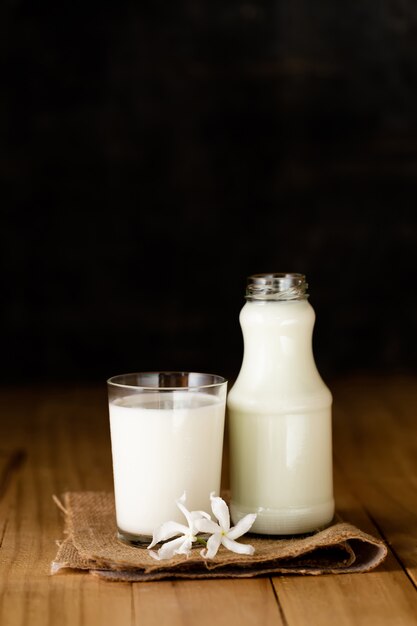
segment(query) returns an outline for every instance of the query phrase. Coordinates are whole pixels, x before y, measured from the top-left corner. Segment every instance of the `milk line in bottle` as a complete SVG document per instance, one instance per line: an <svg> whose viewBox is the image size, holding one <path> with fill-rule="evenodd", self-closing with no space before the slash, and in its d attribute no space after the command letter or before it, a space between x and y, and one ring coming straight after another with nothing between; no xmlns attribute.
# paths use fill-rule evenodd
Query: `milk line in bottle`
<svg viewBox="0 0 417 626"><path fill-rule="evenodd" d="M256 533L285 535L311 532L329 523L333 519L334 509L332 471L331 394L318 373L312 351L312 336L315 314L307 299L305 276L299 274L262 274L249 277L245 304L239 316L244 340L244 355L240 373L228 397L231 479L231 515L234 523L250 512L257 512L257 519L251 530Z"/></svg>

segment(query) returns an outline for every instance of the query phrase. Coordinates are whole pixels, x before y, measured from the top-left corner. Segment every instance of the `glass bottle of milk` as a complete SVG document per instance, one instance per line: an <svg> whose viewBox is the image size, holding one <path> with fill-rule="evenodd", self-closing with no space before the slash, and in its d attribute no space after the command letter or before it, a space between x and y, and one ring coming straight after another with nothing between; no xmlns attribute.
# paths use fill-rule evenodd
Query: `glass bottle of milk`
<svg viewBox="0 0 417 626"><path fill-rule="evenodd" d="M249 512L257 512L257 518L251 531L262 534L285 535L310 532L326 525L333 519L334 511L332 470L331 394L317 371L312 350L312 336L315 314L307 299L307 284L302 274L261 274L248 277L247 300L239 316L244 340L244 357L239 375L228 397L231 477L231 514L234 524Z"/></svg>

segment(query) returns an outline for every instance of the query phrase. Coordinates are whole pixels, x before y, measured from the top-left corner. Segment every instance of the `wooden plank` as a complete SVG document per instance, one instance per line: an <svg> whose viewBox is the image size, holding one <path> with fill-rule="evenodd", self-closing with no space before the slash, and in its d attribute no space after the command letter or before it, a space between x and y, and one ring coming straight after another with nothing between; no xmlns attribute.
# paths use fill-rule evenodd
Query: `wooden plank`
<svg viewBox="0 0 417 626"><path fill-rule="evenodd" d="M417 595L413 585L394 556L390 553L385 563L373 572L361 574L308 577L274 577L273 583L288 625L315 624L322 626L333 626L337 624L341 626L414 626L417 622ZM335 491L337 500L337 509L345 520L355 524L363 530L378 537L378 532L359 501L352 495L346 485L344 477L336 467L335 476Z"/></svg>
<svg viewBox="0 0 417 626"><path fill-rule="evenodd" d="M417 412L417 385L415 377L397 377L388 379L366 378L354 379L338 386L335 395L335 417L334 422L335 456L347 482L361 501L417 587L417 434L415 421Z"/></svg>
<svg viewBox="0 0 417 626"><path fill-rule="evenodd" d="M375 482L364 483L355 478L348 481L355 492L365 504L367 510L374 520L382 534L413 582L417 587L417 497L416 486L410 481L398 478L389 478Z"/></svg>
<svg viewBox="0 0 417 626"><path fill-rule="evenodd" d="M394 574L387 579L386 572L369 574L275 579L274 583L278 597L282 605L288 625L320 624L320 626L332 626L336 624L343 626L415 626L417 615L409 593L404 593L403 584L403 577Z"/></svg>
<svg viewBox="0 0 417 626"><path fill-rule="evenodd" d="M234 623L243 626L273 626L284 625L269 578L242 580L175 581L171 582L149 583L142 585L134 584L135 625L147 624L158 626L192 626L197 623L201 626L229 626Z"/></svg>
<svg viewBox="0 0 417 626"><path fill-rule="evenodd" d="M334 431L335 449L351 475L362 476L366 471L366 478L378 479L382 477L417 477L417 436L415 426L415 418L417 410L417 380L404 377L391 379L365 378L352 379L336 386L334 393Z"/></svg>
<svg viewBox="0 0 417 626"><path fill-rule="evenodd" d="M12 503L8 513L7 525L0 553L0 623L5 626L19 626L29 624L33 626L97 624L131 625L131 586L102 583L87 574L73 574L53 577L49 576L49 566L56 552L55 539L62 538L62 521L60 513L52 501L51 496L65 489L79 489L91 484L91 488L109 488L110 467L106 459L108 451L100 424L105 417L101 409L97 412L97 399L93 394L64 393L33 399L11 427L10 439L26 447L28 458L20 476L16 474L7 491ZM23 418L30 428L25 429L17 422Z"/></svg>

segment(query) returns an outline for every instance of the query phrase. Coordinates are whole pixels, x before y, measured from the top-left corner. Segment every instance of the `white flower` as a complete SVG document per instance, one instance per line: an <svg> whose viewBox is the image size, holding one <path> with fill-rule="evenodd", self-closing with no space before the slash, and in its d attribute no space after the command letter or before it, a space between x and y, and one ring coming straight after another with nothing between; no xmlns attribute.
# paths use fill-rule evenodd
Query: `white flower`
<svg viewBox="0 0 417 626"><path fill-rule="evenodd" d="M210 515L202 511L188 511L184 505L186 498L186 493L184 492L180 499L175 502L186 518L189 526L172 521L166 522L154 531L152 541L147 549L150 550L150 555L157 560L170 559L176 554L180 554L189 556L191 549L192 543L197 540L196 534L197 534L196 522L205 518L210 521ZM170 539L178 535L182 535L162 545L157 552L151 550L157 543Z"/></svg>
<svg viewBox="0 0 417 626"><path fill-rule="evenodd" d="M240 554L245 554L252 555L255 551L252 545L246 544L240 544L234 540L246 533L252 526L257 516L256 514L248 514L237 523L234 527L230 528L230 517L228 508L226 503L221 497L215 497L213 491L210 495L212 510L219 523L218 525L210 519L201 518L195 521L195 526L198 531L212 534L207 543L207 548L200 552L201 556L206 559L213 559L222 543L227 549Z"/></svg>

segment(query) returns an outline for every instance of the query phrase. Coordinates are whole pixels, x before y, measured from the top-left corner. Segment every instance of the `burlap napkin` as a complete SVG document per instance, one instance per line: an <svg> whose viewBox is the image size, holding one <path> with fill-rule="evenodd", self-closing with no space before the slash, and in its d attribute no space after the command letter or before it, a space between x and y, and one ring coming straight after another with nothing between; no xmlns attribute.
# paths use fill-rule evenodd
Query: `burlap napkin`
<svg viewBox="0 0 417 626"><path fill-rule="evenodd" d="M385 558L387 550L383 542L359 530L348 523L338 522L327 528L314 534L298 538L280 539L250 535L243 537L239 541L250 543L255 547L255 555L249 556L236 554L221 548L214 559L206 561L199 554L201 547L192 551L191 557L177 556L171 560L155 561L146 549L128 546L117 540L113 494L102 492L73 492L64 494L59 505L65 515L65 539L59 543L59 549L51 567L52 574L72 569L85 570L103 579L114 581L148 581L173 578L251 577L268 574L290 573L295 574L313 574L365 572L377 567Z"/></svg>

